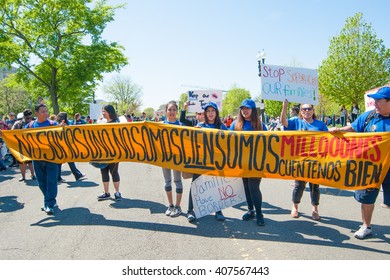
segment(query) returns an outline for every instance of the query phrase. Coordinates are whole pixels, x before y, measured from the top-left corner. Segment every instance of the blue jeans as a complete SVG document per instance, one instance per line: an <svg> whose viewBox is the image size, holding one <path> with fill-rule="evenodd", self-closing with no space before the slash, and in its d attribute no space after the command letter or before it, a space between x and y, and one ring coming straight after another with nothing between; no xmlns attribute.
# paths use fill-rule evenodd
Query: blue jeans
<svg viewBox="0 0 390 280"><path fill-rule="evenodd" d="M356 190L355 193L355 199L359 202L365 204L374 204L379 193L379 189L372 189L368 188L370 189ZM383 199L383 204L390 206L390 168L389 170L383 182L382 181Z"/></svg>
<svg viewBox="0 0 390 280"><path fill-rule="evenodd" d="M77 180L83 176L83 175L77 168L74 162L68 162L69 167L76 180ZM61 178L61 174L62 164L59 164L58 171L58 180L62 179Z"/></svg>
<svg viewBox="0 0 390 280"><path fill-rule="evenodd" d="M0 159L0 169L6 169L7 167L2 159Z"/></svg>
<svg viewBox="0 0 390 280"><path fill-rule="evenodd" d="M33 164L38 183L40 189L44 196L44 207L54 207L56 204L56 199L58 191L58 184L57 180L58 172L58 165L59 164L45 161L33 161Z"/></svg>

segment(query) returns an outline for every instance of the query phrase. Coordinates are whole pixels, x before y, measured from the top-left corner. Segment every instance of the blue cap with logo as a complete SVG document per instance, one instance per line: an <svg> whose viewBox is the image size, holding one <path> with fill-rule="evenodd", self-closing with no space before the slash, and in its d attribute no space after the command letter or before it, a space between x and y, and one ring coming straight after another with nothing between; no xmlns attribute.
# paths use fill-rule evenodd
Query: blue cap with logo
<svg viewBox="0 0 390 280"><path fill-rule="evenodd" d="M240 108L245 107L253 109L257 107L256 106L255 102L251 99L246 99L242 101Z"/></svg>
<svg viewBox="0 0 390 280"><path fill-rule="evenodd" d="M207 103L203 106L204 111L205 109L206 111L208 107L212 107L216 110L218 110L217 104L213 102L209 102Z"/></svg>
<svg viewBox="0 0 390 280"><path fill-rule="evenodd" d="M368 97L372 98L376 100L385 98L386 99L390 99L390 87L381 87L376 93L372 94L368 94Z"/></svg>

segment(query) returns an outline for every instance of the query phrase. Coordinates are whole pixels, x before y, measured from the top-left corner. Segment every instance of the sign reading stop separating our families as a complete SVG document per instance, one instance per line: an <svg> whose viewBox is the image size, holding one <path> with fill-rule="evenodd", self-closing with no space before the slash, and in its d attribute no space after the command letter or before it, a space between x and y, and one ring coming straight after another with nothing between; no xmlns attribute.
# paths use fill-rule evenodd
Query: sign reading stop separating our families
<svg viewBox="0 0 390 280"><path fill-rule="evenodd" d="M319 100L318 91L318 75L316 70L303 68L297 68L280 66L263 64L261 67L261 89L262 99L271 100L282 101L286 99L292 102L317 105Z"/></svg>
<svg viewBox="0 0 390 280"><path fill-rule="evenodd" d="M245 201L245 193L242 178L234 177L227 177L207 176L203 175L194 180L191 185L191 192L195 215L199 218L207 215L235 205Z"/></svg>
<svg viewBox="0 0 390 280"><path fill-rule="evenodd" d="M204 110L204 105L209 102L214 102L217 106L220 111L222 108L222 90L194 90L192 91L188 91L188 102L189 100L188 112L203 112Z"/></svg>

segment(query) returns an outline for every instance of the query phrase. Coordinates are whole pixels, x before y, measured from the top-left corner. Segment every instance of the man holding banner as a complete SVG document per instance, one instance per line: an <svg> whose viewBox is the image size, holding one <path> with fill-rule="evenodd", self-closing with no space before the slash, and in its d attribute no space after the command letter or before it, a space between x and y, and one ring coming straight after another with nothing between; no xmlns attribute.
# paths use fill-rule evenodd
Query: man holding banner
<svg viewBox="0 0 390 280"><path fill-rule="evenodd" d="M368 111L358 117L352 124L339 128L332 128L331 131L336 132L390 132L390 87L381 87L376 93L367 95L375 100L375 110ZM354 236L359 239L364 239L372 234L371 223L375 202L379 192L379 188L369 188L367 189L359 190L355 191L355 199L362 204L361 205L362 221L363 223L359 230L355 232ZM382 184L384 201L380 206L390 209L390 168Z"/></svg>
<svg viewBox="0 0 390 280"><path fill-rule="evenodd" d="M56 199L58 191L58 184L57 180L58 172L58 164L56 163L43 160L33 160L33 164L39 187L44 196L44 207L41 209L49 215L54 215L54 208L57 206ZM43 103L36 105L35 112L37 119L27 124L24 128L38 128L50 126L55 126L59 124L57 122L48 120L49 115L48 110L45 104Z"/></svg>

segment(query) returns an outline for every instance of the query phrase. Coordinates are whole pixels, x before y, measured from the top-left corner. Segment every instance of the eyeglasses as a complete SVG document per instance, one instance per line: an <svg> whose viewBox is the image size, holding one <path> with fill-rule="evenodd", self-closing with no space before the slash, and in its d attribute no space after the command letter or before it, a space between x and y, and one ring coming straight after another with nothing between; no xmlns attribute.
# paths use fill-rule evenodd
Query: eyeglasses
<svg viewBox="0 0 390 280"><path fill-rule="evenodd" d="M314 109L311 107L307 108L301 108L302 111L310 111Z"/></svg>

